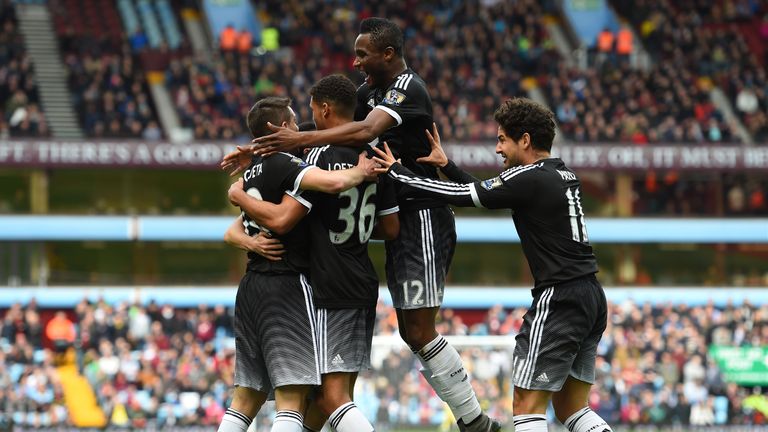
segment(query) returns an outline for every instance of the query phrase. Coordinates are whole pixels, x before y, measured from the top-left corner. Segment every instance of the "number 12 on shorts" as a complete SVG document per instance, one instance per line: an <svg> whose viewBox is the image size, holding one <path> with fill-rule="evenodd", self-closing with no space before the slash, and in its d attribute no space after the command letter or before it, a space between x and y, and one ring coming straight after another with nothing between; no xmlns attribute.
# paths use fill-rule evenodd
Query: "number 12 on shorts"
<svg viewBox="0 0 768 432"><path fill-rule="evenodd" d="M403 286L404 304L417 305L422 305L424 302L423 295L424 297L424 284L419 280L412 280L403 282Z"/></svg>

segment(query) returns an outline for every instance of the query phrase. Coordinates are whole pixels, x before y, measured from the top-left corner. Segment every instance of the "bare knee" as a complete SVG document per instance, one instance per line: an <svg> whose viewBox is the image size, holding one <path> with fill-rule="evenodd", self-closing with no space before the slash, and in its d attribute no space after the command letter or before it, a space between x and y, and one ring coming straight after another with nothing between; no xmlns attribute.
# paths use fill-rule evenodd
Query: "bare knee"
<svg viewBox="0 0 768 432"><path fill-rule="evenodd" d="M343 373L332 373L324 375L321 388L316 400L318 406L325 415L329 416L339 407L351 401L351 383L353 374Z"/></svg>
<svg viewBox="0 0 768 432"><path fill-rule="evenodd" d="M569 376L561 390L553 394L552 398L552 402L556 417L563 423L572 415L581 409L587 406L587 401L591 384L581 381Z"/></svg>
<svg viewBox="0 0 768 432"><path fill-rule="evenodd" d="M436 332L433 327L431 328L424 328L417 326L411 326L406 329L406 334L402 336L404 340L410 347L413 351L419 351L436 337Z"/></svg>
<svg viewBox="0 0 768 432"><path fill-rule="evenodd" d="M517 387L514 388L513 411L514 415L537 414L542 414L546 413L547 406L552 393L545 391L528 390Z"/></svg>
<svg viewBox="0 0 768 432"><path fill-rule="evenodd" d="M552 402L554 412L556 417L561 423L565 424L566 420L574 413L585 406L585 405L577 403L579 402L570 401L564 398L554 396Z"/></svg>
<svg viewBox="0 0 768 432"><path fill-rule="evenodd" d="M339 407L351 401L348 394L328 394L322 393L324 394L319 395L316 401L318 406L325 416L329 416Z"/></svg>
<svg viewBox="0 0 768 432"><path fill-rule="evenodd" d="M265 393L246 387L236 387L234 391L232 401L229 407L249 417L253 418L258 412L266 400L267 396Z"/></svg>
<svg viewBox="0 0 768 432"><path fill-rule="evenodd" d="M437 308L422 309L403 311L401 313L399 325L399 331L404 341L415 351L421 350L422 348L437 337L437 333L435 329L435 317L437 312Z"/></svg>

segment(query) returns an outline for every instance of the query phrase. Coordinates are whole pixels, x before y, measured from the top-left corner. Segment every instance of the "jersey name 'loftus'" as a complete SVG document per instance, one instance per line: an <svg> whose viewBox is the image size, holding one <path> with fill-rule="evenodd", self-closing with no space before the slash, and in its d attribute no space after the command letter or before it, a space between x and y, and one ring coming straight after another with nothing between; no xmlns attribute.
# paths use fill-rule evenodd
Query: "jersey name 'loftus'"
<svg viewBox="0 0 768 432"><path fill-rule="evenodd" d="M341 163L337 162L335 163L327 163L327 167L325 168L327 171L336 170L342 170L346 169L353 168L357 165L356 164L350 163Z"/></svg>

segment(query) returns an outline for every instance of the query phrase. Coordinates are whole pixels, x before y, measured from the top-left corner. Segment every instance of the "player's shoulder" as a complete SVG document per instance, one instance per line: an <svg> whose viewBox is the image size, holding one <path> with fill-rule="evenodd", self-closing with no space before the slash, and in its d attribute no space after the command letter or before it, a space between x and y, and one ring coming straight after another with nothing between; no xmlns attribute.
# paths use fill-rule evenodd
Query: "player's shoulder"
<svg viewBox="0 0 768 432"><path fill-rule="evenodd" d="M388 91L395 90L407 94L416 93L426 91L426 86L422 78L412 70L407 69L398 75L388 89Z"/></svg>
<svg viewBox="0 0 768 432"><path fill-rule="evenodd" d="M317 165L320 160L325 158L328 154L334 151L329 149L332 147L328 145L323 146L311 148L305 156L304 159L308 164L313 165Z"/></svg>
<svg viewBox="0 0 768 432"><path fill-rule="evenodd" d="M544 167L545 163L542 161L538 161L532 164L522 165L510 168L502 172L499 177L504 181L509 181L515 178L521 179L522 178L528 178L534 176L541 171Z"/></svg>
<svg viewBox="0 0 768 432"><path fill-rule="evenodd" d="M371 89L368 84L369 83L365 82L359 86L357 90L357 94L358 98L362 98L366 97L371 93Z"/></svg>
<svg viewBox="0 0 768 432"><path fill-rule="evenodd" d="M284 152L277 152L268 157L263 159L264 166L275 169L285 169L292 166L303 167L308 165L306 161L295 155Z"/></svg>

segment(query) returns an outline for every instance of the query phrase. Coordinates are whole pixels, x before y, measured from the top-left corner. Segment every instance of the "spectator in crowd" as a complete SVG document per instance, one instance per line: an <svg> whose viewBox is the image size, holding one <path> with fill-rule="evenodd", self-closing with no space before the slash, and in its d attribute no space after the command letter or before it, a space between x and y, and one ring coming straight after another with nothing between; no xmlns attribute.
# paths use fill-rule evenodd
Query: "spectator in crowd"
<svg viewBox="0 0 768 432"><path fill-rule="evenodd" d="M146 35L141 27L138 27L130 38L131 49L135 52L139 52L145 49L148 45L148 40Z"/></svg>
<svg viewBox="0 0 768 432"><path fill-rule="evenodd" d="M52 342L57 352L63 352L75 343L76 335L76 331L74 323L68 319L64 311L58 311L54 317L46 324L45 333L46 337Z"/></svg>
<svg viewBox="0 0 768 432"><path fill-rule="evenodd" d="M245 56L249 56L253 45L253 40L252 35L249 30L245 28L240 31L237 37L237 49L239 54Z"/></svg>
<svg viewBox="0 0 768 432"><path fill-rule="evenodd" d="M233 25L230 23L223 29L219 35L219 46L222 51L234 51L237 46L238 34Z"/></svg>
<svg viewBox="0 0 768 432"><path fill-rule="evenodd" d="M49 132L46 119L39 106L37 86L34 80L32 64L25 50L23 40L19 30L14 8L10 0L0 0L0 136L25 137L43 137L48 136Z"/></svg>

